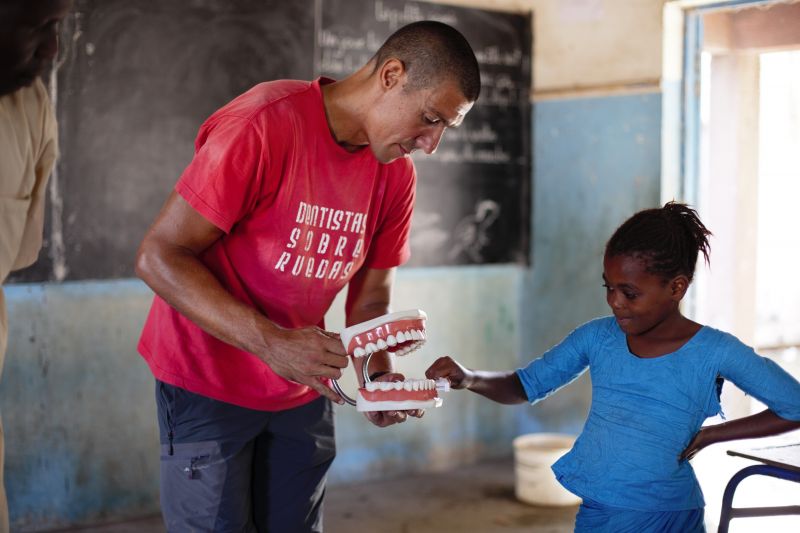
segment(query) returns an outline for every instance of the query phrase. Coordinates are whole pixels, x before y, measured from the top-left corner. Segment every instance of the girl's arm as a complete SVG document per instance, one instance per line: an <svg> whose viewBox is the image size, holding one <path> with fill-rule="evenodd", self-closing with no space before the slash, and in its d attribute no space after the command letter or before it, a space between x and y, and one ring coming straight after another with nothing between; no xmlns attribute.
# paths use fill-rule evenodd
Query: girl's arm
<svg viewBox="0 0 800 533"><path fill-rule="evenodd" d="M502 404L515 404L527 402L527 397L521 382L515 371L498 372L486 371L475 371L466 368L450 357L446 356L436 360L426 372L426 377L431 379L442 378L447 378L453 389L467 389Z"/></svg>
<svg viewBox="0 0 800 533"><path fill-rule="evenodd" d="M800 421L792 421L780 417L769 409L757 414L723 423L702 428L696 435L681 455L680 460L691 459L699 451L709 445L720 442L741 439L756 438L777 435L789 431L800 428Z"/></svg>
<svg viewBox="0 0 800 533"><path fill-rule="evenodd" d="M494 372L490 371L476 371L465 368L450 357L441 357L425 372L428 378L446 377L454 389L467 389L502 404L514 404L539 401L577 378L589 365L589 354L593 346L597 345L598 339L607 331L612 319L605 318L594 320L575 329L561 342L533 361L526 367L517 371Z"/></svg>

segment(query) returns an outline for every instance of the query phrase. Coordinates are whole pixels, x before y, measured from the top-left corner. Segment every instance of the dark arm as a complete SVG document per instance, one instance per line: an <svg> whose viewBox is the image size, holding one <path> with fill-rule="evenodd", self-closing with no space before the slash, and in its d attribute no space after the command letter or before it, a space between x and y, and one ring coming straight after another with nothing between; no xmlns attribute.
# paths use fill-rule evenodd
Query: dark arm
<svg viewBox="0 0 800 533"><path fill-rule="evenodd" d="M800 421L791 421L780 417L771 410L766 410L757 414L702 428L695 436L681 456L681 460L690 459L699 451L712 444L734 440L765 437L776 435L800 428Z"/></svg>
<svg viewBox="0 0 800 533"><path fill-rule="evenodd" d="M465 368L451 357L447 356L439 359L433 363L426 372L427 377L433 379L443 377L449 379L452 389L467 389L502 404L517 404L527 402L527 397L521 382L515 371L498 372L494 371L476 371Z"/></svg>

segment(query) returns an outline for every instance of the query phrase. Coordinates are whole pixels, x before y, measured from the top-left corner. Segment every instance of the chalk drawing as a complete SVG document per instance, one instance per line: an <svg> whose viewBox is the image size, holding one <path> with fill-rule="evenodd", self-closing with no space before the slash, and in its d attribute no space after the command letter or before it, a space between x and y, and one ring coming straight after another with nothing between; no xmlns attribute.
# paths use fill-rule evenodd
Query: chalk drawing
<svg viewBox="0 0 800 533"><path fill-rule="evenodd" d="M499 204L492 200L482 200L476 204L474 213L462 219L457 225L453 233L453 237L455 242L449 253L449 259L454 259L463 253L472 261L478 263L483 262L482 250L491 242L487 231L497 219L501 210Z"/></svg>

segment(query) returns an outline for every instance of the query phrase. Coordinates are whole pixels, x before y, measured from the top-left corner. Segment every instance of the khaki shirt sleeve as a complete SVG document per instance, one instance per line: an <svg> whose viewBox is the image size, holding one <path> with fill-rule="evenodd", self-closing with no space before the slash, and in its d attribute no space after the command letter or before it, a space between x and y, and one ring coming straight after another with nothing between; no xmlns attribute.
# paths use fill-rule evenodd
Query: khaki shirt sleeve
<svg viewBox="0 0 800 533"><path fill-rule="evenodd" d="M37 82L38 87L36 92L37 96L35 104L38 118L34 125L38 131L33 131L34 145L34 157L33 166L35 181L25 219L25 223L18 253L12 267L15 270L29 266L37 260L42 244L43 234L45 201L48 181L58 155L57 142L57 125L48 94L43 84Z"/></svg>

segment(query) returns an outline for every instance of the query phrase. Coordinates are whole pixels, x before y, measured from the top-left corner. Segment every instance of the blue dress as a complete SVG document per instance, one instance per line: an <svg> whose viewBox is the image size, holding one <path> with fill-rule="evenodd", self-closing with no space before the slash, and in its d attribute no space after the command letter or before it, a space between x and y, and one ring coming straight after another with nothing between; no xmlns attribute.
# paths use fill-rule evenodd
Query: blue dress
<svg viewBox="0 0 800 533"><path fill-rule="evenodd" d="M625 334L612 316L593 320L573 331L563 341L517 372L531 404L542 399L572 381L589 368L592 384L592 404L586 423L572 450L553 465L553 470L563 486L584 499L575 529L580 531L581 517L596 516L596 511L613 512L627 510L650 517L654 513L701 510L706 502L689 461L679 461L679 457L706 419L720 412L718 378L728 379L748 394L758 399L779 416L792 420L800 420L800 383L772 361L760 356L732 335L704 326L683 346L675 352L655 358L639 358L629 351ZM648 527L640 531L688 531L661 525L661 529ZM595 524L589 531L606 531Z"/></svg>

